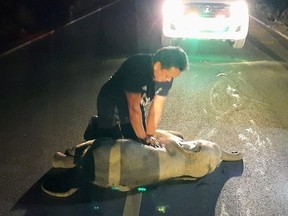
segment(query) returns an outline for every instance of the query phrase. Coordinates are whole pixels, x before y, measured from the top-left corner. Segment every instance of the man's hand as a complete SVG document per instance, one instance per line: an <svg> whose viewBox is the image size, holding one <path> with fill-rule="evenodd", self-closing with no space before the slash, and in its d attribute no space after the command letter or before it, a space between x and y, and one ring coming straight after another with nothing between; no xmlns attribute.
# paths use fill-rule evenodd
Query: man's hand
<svg viewBox="0 0 288 216"><path fill-rule="evenodd" d="M140 142L146 145L147 145L157 148L157 147L160 148L162 147L161 143L159 143L157 139L155 137L151 136L147 136L143 139L139 139Z"/></svg>

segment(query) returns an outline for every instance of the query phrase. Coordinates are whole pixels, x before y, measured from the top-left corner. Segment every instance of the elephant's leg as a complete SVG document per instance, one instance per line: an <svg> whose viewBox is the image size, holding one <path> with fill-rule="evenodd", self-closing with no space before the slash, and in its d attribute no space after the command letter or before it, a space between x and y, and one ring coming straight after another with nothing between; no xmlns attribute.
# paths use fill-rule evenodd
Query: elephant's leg
<svg viewBox="0 0 288 216"><path fill-rule="evenodd" d="M77 145L73 147L66 150L65 153L60 152L56 152L53 157L52 166L55 168L73 168L77 166L81 166L81 159L82 157L90 146L93 144L94 140L89 140L91 141L84 142Z"/></svg>

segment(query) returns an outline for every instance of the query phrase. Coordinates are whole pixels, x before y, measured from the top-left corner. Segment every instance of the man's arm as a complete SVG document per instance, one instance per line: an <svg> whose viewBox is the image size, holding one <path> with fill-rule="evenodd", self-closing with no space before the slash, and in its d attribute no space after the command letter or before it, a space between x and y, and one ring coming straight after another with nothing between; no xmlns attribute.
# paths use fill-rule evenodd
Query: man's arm
<svg viewBox="0 0 288 216"><path fill-rule="evenodd" d="M166 100L167 97L165 96L155 95L151 105L148 113L147 124L146 134L149 135L153 136L155 134L156 130L158 127L163 111Z"/></svg>
<svg viewBox="0 0 288 216"><path fill-rule="evenodd" d="M146 135L145 129L144 129L143 125L142 116L142 112L140 106L141 95L142 94L138 93L125 92L128 104L129 116L132 126L137 137L141 139L145 139Z"/></svg>

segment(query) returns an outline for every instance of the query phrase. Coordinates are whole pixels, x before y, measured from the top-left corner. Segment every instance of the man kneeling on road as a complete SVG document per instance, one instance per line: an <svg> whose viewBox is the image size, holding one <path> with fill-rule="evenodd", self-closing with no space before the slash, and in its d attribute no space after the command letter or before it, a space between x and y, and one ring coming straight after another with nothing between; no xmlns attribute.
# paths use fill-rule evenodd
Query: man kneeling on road
<svg viewBox="0 0 288 216"><path fill-rule="evenodd" d="M93 116L90 121L88 126L85 131L84 136L84 140L89 140L104 136L116 139L123 138L133 139L145 144L157 147L161 144L153 137L157 128L163 111L166 98L173 83L173 79L180 75L180 73L188 67L188 60L187 55L181 47L164 47L156 51L156 54L138 54L127 59L118 70L102 87L98 96L97 101L98 116ZM146 119L145 106L150 105L149 111Z"/></svg>

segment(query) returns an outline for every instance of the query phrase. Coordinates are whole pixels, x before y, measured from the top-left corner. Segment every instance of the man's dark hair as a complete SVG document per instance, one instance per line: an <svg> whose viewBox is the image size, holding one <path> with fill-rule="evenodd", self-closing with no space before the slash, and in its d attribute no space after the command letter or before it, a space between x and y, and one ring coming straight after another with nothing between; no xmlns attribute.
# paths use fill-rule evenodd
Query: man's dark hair
<svg viewBox="0 0 288 216"><path fill-rule="evenodd" d="M154 62L160 61L159 62L161 63L161 67L165 69L168 69L172 67L176 67L177 68L181 71L188 69L188 59L187 55L184 50L180 47L168 46L169 47L165 47L158 49L154 55Z"/></svg>

